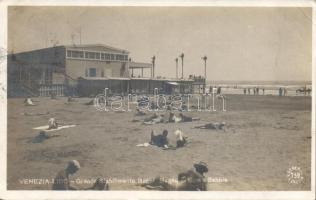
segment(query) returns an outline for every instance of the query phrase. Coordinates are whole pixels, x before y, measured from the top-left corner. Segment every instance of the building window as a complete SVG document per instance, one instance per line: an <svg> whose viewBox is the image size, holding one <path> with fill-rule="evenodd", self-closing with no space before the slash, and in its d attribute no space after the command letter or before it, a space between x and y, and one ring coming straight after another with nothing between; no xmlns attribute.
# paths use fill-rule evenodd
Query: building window
<svg viewBox="0 0 316 200"><path fill-rule="evenodd" d="M82 58L84 58L84 52L80 51L81 52L77 52L79 53L79 57Z"/></svg>
<svg viewBox="0 0 316 200"><path fill-rule="evenodd" d="M89 59L96 59L96 53L92 52L86 52L86 56L85 57Z"/></svg>
<svg viewBox="0 0 316 200"><path fill-rule="evenodd" d="M100 59L100 53L95 53L95 55L96 59Z"/></svg>
<svg viewBox="0 0 316 200"><path fill-rule="evenodd" d="M105 60L110 60L110 54L105 54Z"/></svg>
<svg viewBox="0 0 316 200"><path fill-rule="evenodd" d="M71 51L68 50L67 53L67 57L71 57Z"/></svg>
<svg viewBox="0 0 316 200"><path fill-rule="evenodd" d="M67 57L70 58L83 58L84 56L83 57L83 52L81 51L74 51L68 50L67 53Z"/></svg>
<svg viewBox="0 0 316 200"><path fill-rule="evenodd" d="M124 55L117 54L116 56L116 60L119 61L123 61L124 59Z"/></svg>
<svg viewBox="0 0 316 200"><path fill-rule="evenodd" d="M67 50L66 53L67 58L87 59L91 60L95 60L114 61L127 61L128 59L128 55L122 54L112 54L100 52L79 51L70 50Z"/></svg>
<svg viewBox="0 0 316 200"><path fill-rule="evenodd" d="M89 77L96 77L96 68L89 68Z"/></svg>

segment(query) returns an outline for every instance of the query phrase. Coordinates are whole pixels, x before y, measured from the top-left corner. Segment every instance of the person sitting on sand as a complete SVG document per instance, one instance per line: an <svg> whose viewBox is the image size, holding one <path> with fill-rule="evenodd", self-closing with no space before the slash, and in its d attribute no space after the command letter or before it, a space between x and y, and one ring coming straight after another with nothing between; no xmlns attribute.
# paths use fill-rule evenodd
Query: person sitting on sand
<svg viewBox="0 0 316 200"><path fill-rule="evenodd" d="M190 122L200 120L200 118L194 118L187 116L186 116L182 113L179 114L179 115L181 119L181 122Z"/></svg>
<svg viewBox="0 0 316 200"><path fill-rule="evenodd" d="M210 123L203 125L194 127L196 128L205 129L210 129L221 130L225 128L223 127L227 124L224 122L219 122L221 123L216 122L214 123Z"/></svg>
<svg viewBox="0 0 316 200"><path fill-rule="evenodd" d="M207 191L207 181L204 175L204 173L208 173L208 168L206 163L202 162L198 163L194 164L194 169L191 169L185 172L179 173L178 176L178 181L177 183L173 182L170 183L164 180L159 177L157 177L151 182L140 185L144 187L151 190L172 191Z"/></svg>
<svg viewBox="0 0 316 200"><path fill-rule="evenodd" d="M35 105L32 100L31 98L26 98L24 101L25 106L34 106Z"/></svg>
<svg viewBox="0 0 316 200"><path fill-rule="evenodd" d="M168 131L166 130L164 130L162 134L156 135L155 136L153 131L152 130L151 135L150 144L153 145L160 147L168 148L169 142L167 137L168 135Z"/></svg>
<svg viewBox="0 0 316 200"><path fill-rule="evenodd" d="M169 116L168 122L170 123L174 122L175 123L181 122L182 120L182 118L181 117L177 117L172 111L171 113L170 111Z"/></svg>
<svg viewBox="0 0 316 200"><path fill-rule="evenodd" d="M194 170L189 170L178 175L178 181L182 181L183 182L180 186L179 184L178 190L193 191L206 191L207 189L207 181L204 175L204 173L206 173L208 172L208 168L207 164L203 162L199 162L199 163L194 164Z"/></svg>
<svg viewBox="0 0 316 200"><path fill-rule="evenodd" d="M176 130L174 134L176 135L177 139L176 143L176 147L179 148L183 147L188 143L187 138L188 137L184 137L183 132L179 130Z"/></svg>
<svg viewBox="0 0 316 200"><path fill-rule="evenodd" d="M53 129L57 129L58 128L58 124L55 118L50 118L48 122L48 130Z"/></svg>
<svg viewBox="0 0 316 200"><path fill-rule="evenodd" d="M54 190L79 190L75 187L70 185L69 175L71 175L75 173L80 169L80 165L78 161L77 160L73 160L69 162L66 168L66 169L59 171L54 180L54 182L52 188Z"/></svg>

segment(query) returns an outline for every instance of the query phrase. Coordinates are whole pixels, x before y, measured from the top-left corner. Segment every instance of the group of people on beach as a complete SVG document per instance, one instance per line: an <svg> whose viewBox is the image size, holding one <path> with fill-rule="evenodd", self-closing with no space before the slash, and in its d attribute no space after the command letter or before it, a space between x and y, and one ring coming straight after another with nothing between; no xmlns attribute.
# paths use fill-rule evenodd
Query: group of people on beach
<svg viewBox="0 0 316 200"><path fill-rule="evenodd" d="M201 120L198 118L196 118L185 115L183 113L179 113L179 116L175 116L177 115L173 112L169 112L169 115L167 119L165 116L165 114L161 114L155 113L148 117L144 119L143 124L150 125L160 123L172 123L189 122ZM136 115L136 116L140 116L145 115L147 114L143 111L140 111L138 108Z"/></svg>
<svg viewBox="0 0 316 200"><path fill-rule="evenodd" d="M244 88L243 91L244 95L247 95L247 91L249 96L250 95L252 94L255 95L260 95L260 90L262 91L261 95L264 95L265 93L265 88L253 87L255 88Z"/></svg>
<svg viewBox="0 0 316 200"><path fill-rule="evenodd" d="M287 96L287 89L285 88L281 88L280 86L279 91L279 96Z"/></svg>
<svg viewBox="0 0 316 200"><path fill-rule="evenodd" d="M178 174L178 184L171 184L156 177L152 182L142 185L148 189L161 190L181 190L194 191L207 190L207 182L204 173L208 172L207 164L203 162L194 163L194 168ZM74 174L80 169L80 163L76 160L71 160L65 168L58 172L54 180L52 188L54 190L109 190L109 185L103 178L98 178L92 186L87 188L78 188L71 184L69 177ZM150 138L149 145L156 146L164 150L175 150L186 146L189 142L188 137L184 136L183 132L178 129L174 132L176 139L175 144L171 143L169 139L168 130L164 129L161 134L156 134L152 131L150 134ZM166 121L163 120L163 115L155 113L151 116L147 117L144 121L145 125L146 123L153 124L163 122L169 123L190 122L195 121L200 119L185 115L181 112L178 114L170 111ZM48 134L48 131L59 130L62 123L54 118L50 118L48 121L48 125L46 129L40 131L33 143L40 143L53 137L57 137L57 135ZM225 122L221 123L210 123L205 125L194 127L196 128L221 130L225 126ZM26 98L24 102L25 106L35 106L34 101L30 98ZM149 114L137 109L136 111L136 115L141 116ZM76 101L71 97L67 99L67 103L74 102ZM57 100L56 96L51 96L51 100Z"/></svg>

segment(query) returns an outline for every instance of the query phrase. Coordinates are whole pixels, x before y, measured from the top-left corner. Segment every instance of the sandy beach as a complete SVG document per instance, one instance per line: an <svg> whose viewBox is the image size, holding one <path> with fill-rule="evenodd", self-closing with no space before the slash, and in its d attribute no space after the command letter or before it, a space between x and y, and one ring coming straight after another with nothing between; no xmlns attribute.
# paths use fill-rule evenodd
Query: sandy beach
<svg viewBox="0 0 316 200"><path fill-rule="evenodd" d="M84 188L92 184L82 181L98 177L114 180L110 185L110 190L146 190L135 183L118 183L114 181L120 179L127 180L150 179L158 176L168 178L176 178L178 173L192 168L194 162L205 161L208 165L209 171L206 175L209 179L208 190L214 191L247 190L310 190L311 156L311 97L295 97L227 95L227 111L205 112L186 112L188 116L201 118L201 120L187 123L167 123L151 125L143 125L139 122L132 122L133 119L140 119L144 117L135 117L135 112L104 112L98 111L92 106L83 105L91 99L81 98L67 105L64 97L54 101L49 98L34 98L35 106L24 106L23 99L8 99L8 128L7 189L12 190L32 189L45 190L51 190L51 183L30 183L29 180L36 179L50 180L55 177L56 173L65 167L68 161L75 159L81 163L81 169L70 179L79 181L75 184L79 187ZM175 142L175 137L172 133L177 129L181 129L191 142L186 147L175 150L164 150L154 147L136 147L137 144L149 142L151 129L160 134L166 128L169 132L171 142ZM45 125L51 116L66 124L77 124L76 127L65 129L51 133L59 136L51 138L40 143L30 142L39 133L32 128ZM301 168L303 179L299 184L290 184L287 175L287 170L293 166ZM195 126L211 122L222 122L226 122L226 131L194 129Z"/></svg>

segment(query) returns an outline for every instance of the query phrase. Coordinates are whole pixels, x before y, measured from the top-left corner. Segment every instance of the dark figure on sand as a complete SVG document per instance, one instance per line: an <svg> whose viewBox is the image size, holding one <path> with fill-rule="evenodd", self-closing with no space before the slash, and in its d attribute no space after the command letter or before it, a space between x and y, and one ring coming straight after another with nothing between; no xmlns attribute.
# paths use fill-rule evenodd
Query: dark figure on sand
<svg viewBox="0 0 316 200"><path fill-rule="evenodd" d="M219 122L221 123L216 122L214 123L209 123L204 125L198 126L197 126L194 128L207 129L222 130L223 130L226 124L225 122Z"/></svg>
<svg viewBox="0 0 316 200"><path fill-rule="evenodd" d="M172 182L170 183L164 180L159 177L155 178L153 182L142 184L142 186L152 190L171 191L207 191L207 182L206 177L203 175L208 172L208 168L206 163L202 162L201 162L194 164L194 168L184 172L178 174L178 184Z"/></svg>
<svg viewBox="0 0 316 200"><path fill-rule="evenodd" d="M34 143L40 143L44 141L53 137L57 137L60 135L49 135L44 131L42 129L38 135L33 138L31 142Z"/></svg>
<svg viewBox="0 0 316 200"><path fill-rule="evenodd" d="M221 87L218 87L217 89L217 93L218 95L221 94Z"/></svg>
<svg viewBox="0 0 316 200"><path fill-rule="evenodd" d="M256 90L256 94L259 95L259 88L257 86Z"/></svg>
<svg viewBox="0 0 316 200"><path fill-rule="evenodd" d="M279 88L279 96L283 96L282 95L283 92L281 91L283 91L282 88Z"/></svg>
<svg viewBox="0 0 316 200"><path fill-rule="evenodd" d="M201 119L199 118L195 118L188 116L186 116L182 113L179 114L179 115L181 119L181 122L188 122L197 121Z"/></svg>
<svg viewBox="0 0 316 200"><path fill-rule="evenodd" d="M54 180L54 181L52 189L55 190L77 190L79 189L75 187L70 185L70 183L69 176L74 174L80 169L80 165L78 161L77 160L73 160L69 162L66 168L66 169L59 171Z"/></svg>
<svg viewBox="0 0 316 200"><path fill-rule="evenodd" d="M162 134L156 135L155 136L153 130L151 133L151 137L150 144L153 145L160 147L168 148L168 146L169 142L167 137L168 135L168 131L166 130L164 130Z"/></svg>

